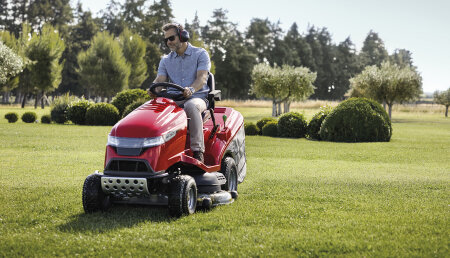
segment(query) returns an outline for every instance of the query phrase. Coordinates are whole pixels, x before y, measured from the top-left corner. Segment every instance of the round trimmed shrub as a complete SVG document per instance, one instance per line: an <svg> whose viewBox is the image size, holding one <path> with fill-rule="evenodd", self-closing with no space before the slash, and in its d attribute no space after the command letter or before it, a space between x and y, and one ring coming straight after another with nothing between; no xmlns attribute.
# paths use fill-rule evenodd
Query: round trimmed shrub
<svg viewBox="0 0 450 258"><path fill-rule="evenodd" d="M120 118L118 109L113 105L108 103L98 103L92 105L87 109L86 114L86 121L85 119L86 124L91 125L114 125L119 119Z"/></svg>
<svg viewBox="0 0 450 258"><path fill-rule="evenodd" d="M325 119L322 124L320 131L320 136L323 140L341 142L363 142L386 141L390 140L392 133L392 129L391 122L387 113L380 104L372 100L364 98L351 98L339 104Z"/></svg>
<svg viewBox="0 0 450 258"><path fill-rule="evenodd" d="M309 123L307 127L307 132L308 138L317 140L321 140L319 132L321 127L322 123L328 114L330 114L333 109L331 108L333 107L326 106L320 108L320 111L315 114Z"/></svg>
<svg viewBox="0 0 450 258"><path fill-rule="evenodd" d="M122 115L122 118L126 116L137 108L145 103L147 101L144 99L140 99L135 101L126 107Z"/></svg>
<svg viewBox="0 0 450 258"><path fill-rule="evenodd" d="M67 111L70 104L72 102L77 98L75 97L67 94L59 97L55 100L52 104L50 115L51 115L51 120L57 122L55 123L63 124L67 121L68 121L67 115Z"/></svg>
<svg viewBox="0 0 450 258"><path fill-rule="evenodd" d="M14 112L10 112L4 115L5 119L7 119L9 123L15 123L18 119L18 114Z"/></svg>
<svg viewBox="0 0 450 258"><path fill-rule="evenodd" d="M82 99L71 103L70 104L67 110L67 116L68 120L70 120L74 123L80 125L84 125L85 123L86 112L89 107L91 106L91 102L87 101L89 100Z"/></svg>
<svg viewBox="0 0 450 258"><path fill-rule="evenodd" d="M278 135L278 122L276 121L269 121L263 126L262 131L262 135L264 136L277 137Z"/></svg>
<svg viewBox="0 0 450 258"><path fill-rule="evenodd" d="M41 123L50 124L51 122L51 116L49 115L43 115L41 118Z"/></svg>
<svg viewBox="0 0 450 258"><path fill-rule="evenodd" d="M279 118L278 123L278 136L283 137L296 138L300 138L305 136L306 132L307 123L305 118L302 114L295 112L291 112L284 114Z"/></svg>
<svg viewBox="0 0 450 258"><path fill-rule="evenodd" d="M21 120L26 123L33 123L37 120L37 116L35 112L26 112L21 116Z"/></svg>
<svg viewBox="0 0 450 258"><path fill-rule="evenodd" d="M255 125L257 124L251 123L245 123L244 126L245 134L248 135L257 135L259 134L259 130L257 126Z"/></svg>
<svg viewBox="0 0 450 258"><path fill-rule="evenodd" d="M264 125L271 121L273 121L277 122L277 119L272 117L265 117L267 118L263 118L257 121L256 125L257 125L260 131L260 135L262 132L262 128L263 130Z"/></svg>
<svg viewBox="0 0 450 258"><path fill-rule="evenodd" d="M113 99L111 103L112 104L119 110L119 114L123 114L124 111L126 107L139 99L143 99L150 100L150 97L146 91L142 89L129 89L118 93Z"/></svg>

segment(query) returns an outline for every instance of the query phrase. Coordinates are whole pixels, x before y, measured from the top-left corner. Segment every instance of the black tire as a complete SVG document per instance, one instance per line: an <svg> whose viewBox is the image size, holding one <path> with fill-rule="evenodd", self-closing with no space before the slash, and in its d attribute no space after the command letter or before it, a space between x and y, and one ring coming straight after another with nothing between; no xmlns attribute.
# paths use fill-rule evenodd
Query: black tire
<svg viewBox="0 0 450 258"><path fill-rule="evenodd" d="M220 171L225 177L227 182L223 185L222 186L222 190L229 191L237 191L238 184L237 175L237 167L233 158L231 157L226 157L226 158L222 160L221 170Z"/></svg>
<svg viewBox="0 0 450 258"><path fill-rule="evenodd" d="M83 187L82 198L83 206L85 213L92 213L101 210L107 210L111 206L111 202L110 197L105 195L101 188L101 176L98 174L90 174L85 180Z"/></svg>
<svg viewBox="0 0 450 258"><path fill-rule="evenodd" d="M169 201L168 209L171 216L178 217L191 214L195 212L197 204L197 189L195 181L191 176L185 175L180 175L173 179L170 186Z"/></svg>

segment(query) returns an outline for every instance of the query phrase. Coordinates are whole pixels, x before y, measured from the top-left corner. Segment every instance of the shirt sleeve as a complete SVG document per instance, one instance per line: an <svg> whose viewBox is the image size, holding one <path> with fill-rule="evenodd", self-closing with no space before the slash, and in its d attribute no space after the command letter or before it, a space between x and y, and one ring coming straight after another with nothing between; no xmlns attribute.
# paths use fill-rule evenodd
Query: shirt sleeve
<svg viewBox="0 0 450 258"><path fill-rule="evenodd" d="M211 64L209 56L207 52L203 48L203 50L199 56L198 60L197 71L203 70L210 71Z"/></svg>
<svg viewBox="0 0 450 258"><path fill-rule="evenodd" d="M163 57L160 61L157 73L157 75L168 76L167 71L165 64L165 58Z"/></svg>

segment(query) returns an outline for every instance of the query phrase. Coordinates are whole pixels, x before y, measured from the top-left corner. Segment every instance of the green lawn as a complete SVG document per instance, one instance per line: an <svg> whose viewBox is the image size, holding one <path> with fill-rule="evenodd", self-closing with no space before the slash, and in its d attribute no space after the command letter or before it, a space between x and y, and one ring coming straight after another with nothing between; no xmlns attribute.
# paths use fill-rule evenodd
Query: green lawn
<svg viewBox="0 0 450 258"><path fill-rule="evenodd" d="M178 219L171 219L165 208L134 206L116 206L106 213L84 214L81 202L81 189L86 176L103 166L105 145L110 127L95 127L68 125L25 124L21 121L11 125L3 118L5 113L13 110L19 113L25 112L17 108L0 108L0 257L29 256L47 257L52 256L176 256L180 257L233 256L398 256L449 257L450 239L450 121L441 114L394 113L392 142L384 143L336 143L252 136L246 137L247 163L248 174L243 184L239 185L239 200L232 204ZM270 108L238 108L248 121L256 122L260 118L271 114ZM298 110L310 118L316 110ZM39 117L50 111L38 109Z"/></svg>

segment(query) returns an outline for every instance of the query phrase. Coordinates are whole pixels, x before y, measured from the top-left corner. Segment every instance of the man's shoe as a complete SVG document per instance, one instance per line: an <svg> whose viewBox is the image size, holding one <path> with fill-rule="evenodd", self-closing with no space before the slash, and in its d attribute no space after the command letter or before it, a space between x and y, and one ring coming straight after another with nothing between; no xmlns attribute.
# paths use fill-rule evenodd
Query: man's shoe
<svg viewBox="0 0 450 258"><path fill-rule="evenodd" d="M203 163L204 163L204 157L203 152L199 151L194 151L193 153L193 157Z"/></svg>

